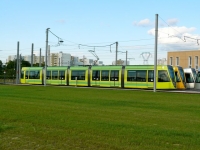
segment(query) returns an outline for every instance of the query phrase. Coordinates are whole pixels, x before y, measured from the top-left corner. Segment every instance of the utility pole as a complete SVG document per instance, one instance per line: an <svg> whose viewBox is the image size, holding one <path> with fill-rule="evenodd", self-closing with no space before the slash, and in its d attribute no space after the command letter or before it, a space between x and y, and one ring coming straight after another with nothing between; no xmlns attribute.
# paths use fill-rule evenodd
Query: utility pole
<svg viewBox="0 0 200 150"><path fill-rule="evenodd" d="M39 62L39 67L41 67L41 49L40 47L40 51Z"/></svg>
<svg viewBox="0 0 200 150"><path fill-rule="evenodd" d="M19 60L19 82L17 83L22 83L20 82L21 76L21 55L20 53Z"/></svg>
<svg viewBox="0 0 200 150"><path fill-rule="evenodd" d="M51 62L50 49L50 45L48 45L48 52L47 56L48 54L47 62L47 66L51 66Z"/></svg>
<svg viewBox="0 0 200 150"><path fill-rule="evenodd" d="M18 84L19 76L19 42L18 40L17 47L17 61L16 74L16 84Z"/></svg>
<svg viewBox="0 0 200 150"><path fill-rule="evenodd" d="M31 57L31 67L33 67L33 54L34 44L32 42L32 46Z"/></svg>
<svg viewBox="0 0 200 150"><path fill-rule="evenodd" d="M141 54L143 58L143 63L144 65L148 65L148 60L150 56L152 56L150 52L145 52L141 53Z"/></svg>
<svg viewBox="0 0 200 150"><path fill-rule="evenodd" d="M155 22L155 44L154 59L154 92L156 92L156 82L157 68L157 47L158 33L158 14L156 14L155 17L156 17Z"/></svg>
<svg viewBox="0 0 200 150"><path fill-rule="evenodd" d="M126 50L126 67L127 65L127 60L128 52Z"/></svg>
<svg viewBox="0 0 200 150"><path fill-rule="evenodd" d="M116 61L115 65L117 65L117 59L118 47L118 42L116 42L116 56L115 61Z"/></svg>
<svg viewBox="0 0 200 150"><path fill-rule="evenodd" d="M50 28L47 28L46 31L46 45L45 58L45 66L44 79L44 86L46 86L46 81L47 67L47 58L48 44L48 33Z"/></svg>

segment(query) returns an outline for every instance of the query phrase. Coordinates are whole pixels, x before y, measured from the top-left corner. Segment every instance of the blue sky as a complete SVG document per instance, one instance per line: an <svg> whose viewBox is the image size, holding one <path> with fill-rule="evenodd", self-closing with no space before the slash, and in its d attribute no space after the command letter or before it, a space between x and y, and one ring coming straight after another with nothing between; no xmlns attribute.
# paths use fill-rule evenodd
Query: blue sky
<svg viewBox="0 0 200 150"><path fill-rule="evenodd" d="M128 51L128 58L135 58L130 60L130 64L143 64L143 58L141 54L150 54L153 56L149 58L149 64L153 64L154 56L154 45L155 41L154 37L155 29L155 14L159 14L159 24L158 59L167 58L167 51L184 50L196 50L200 48L196 39L200 39L200 32L199 11L200 1L196 0L190 0L178 1L170 0L166 1L162 0L158 1L154 0L146 0L142 1L136 0L63 0L1 0L0 11L0 20L1 24L0 33L0 61L1 59L4 63L9 55L16 55L17 51L17 42L20 41L20 54L25 55L31 55L31 46L34 42L34 52L38 53L40 48L42 48L42 55L45 54L46 29L50 27L50 31L65 41L62 45L56 47L58 40L53 34L49 33L49 45L51 45L51 52L57 52L61 51L65 53L69 53L75 56L83 57L84 56L89 59L96 59L88 50L94 50L94 47L78 46L80 44L91 46L102 46L109 45L117 41L119 44L118 50L123 52ZM108 65L112 63L115 59L115 45L113 45L110 53L110 47L96 47L95 52L104 63ZM118 52L118 58L125 60L125 53Z"/></svg>

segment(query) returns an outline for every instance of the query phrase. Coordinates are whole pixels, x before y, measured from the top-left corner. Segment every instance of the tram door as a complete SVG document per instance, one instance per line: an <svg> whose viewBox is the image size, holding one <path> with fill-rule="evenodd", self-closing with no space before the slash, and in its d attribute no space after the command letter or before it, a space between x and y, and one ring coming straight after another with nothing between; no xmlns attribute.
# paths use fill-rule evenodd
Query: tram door
<svg viewBox="0 0 200 150"><path fill-rule="evenodd" d="M25 78L24 83L27 83L27 80L29 76L29 71L26 71L25 74Z"/></svg>
<svg viewBox="0 0 200 150"><path fill-rule="evenodd" d="M29 72L27 71L21 71L21 80L20 78L21 82L22 83L26 83L26 76L28 75L25 75Z"/></svg>
<svg viewBox="0 0 200 150"><path fill-rule="evenodd" d="M92 75L92 81L94 86L100 86L100 70L93 70Z"/></svg>
<svg viewBox="0 0 200 150"><path fill-rule="evenodd" d="M153 88L154 84L154 71L152 70L148 70L148 86L147 84L148 88Z"/></svg>
<svg viewBox="0 0 200 150"><path fill-rule="evenodd" d="M111 70L110 73L110 86L118 87L119 85L119 70Z"/></svg>

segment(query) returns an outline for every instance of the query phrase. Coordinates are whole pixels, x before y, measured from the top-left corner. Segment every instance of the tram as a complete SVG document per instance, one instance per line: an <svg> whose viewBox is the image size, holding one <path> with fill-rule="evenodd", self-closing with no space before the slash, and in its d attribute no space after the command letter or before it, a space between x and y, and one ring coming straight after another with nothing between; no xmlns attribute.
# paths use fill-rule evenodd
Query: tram
<svg viewBox="0 0 200 150"><path fill-rule="evenodd" d="M173 68L175 73L176 81L176 88L179 89L186 89L186 82L185 78L186 80L183 68L179 66L174 66Z"/></svg>
<svg viewBox="0 0 200 150"><path fill-rule="evenodd" d="M197 74L195 82L195 87L194 88L195 90L199 90L200 88L200 69L199 67Z"/></svg>
<svg viewBox="0 0 200 150"><path fill-rule="evenodd" d="M44 79L47 84L56 85L77 86L81 86L96 87L94 86L103 87L129 88L153 89L154 83L154 65L131 65L129 66L78 66L68 67L70 66L62 67L47 67L46 78L45 75L45 70L41 67L26 67L22 68L21 79L21 84L44 84ZM176 84L174 71L172 66L168 65L157 65L156 85L157 89L176 89Z"/></svg>
<svg viewBox="0 0 200 150"><path fill-rule="evenodd" d="M193 89L195 84L196 74L196 72L194 68L185 68L184 71L185 76L186 80L186 88L189 89Z"/></svg>

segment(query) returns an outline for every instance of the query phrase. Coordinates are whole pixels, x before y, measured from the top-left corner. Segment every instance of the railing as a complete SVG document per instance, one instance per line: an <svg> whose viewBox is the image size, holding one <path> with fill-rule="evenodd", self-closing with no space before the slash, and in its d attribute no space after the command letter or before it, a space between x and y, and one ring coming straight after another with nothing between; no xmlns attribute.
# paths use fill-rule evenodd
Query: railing
<svg viewBox="0 0 200 150"><path fill-rule="evenodd" d="M4 75L0 75L0 84L15 84L16 82L16 77L14 76L7 76L5 73Z"/></svg>

